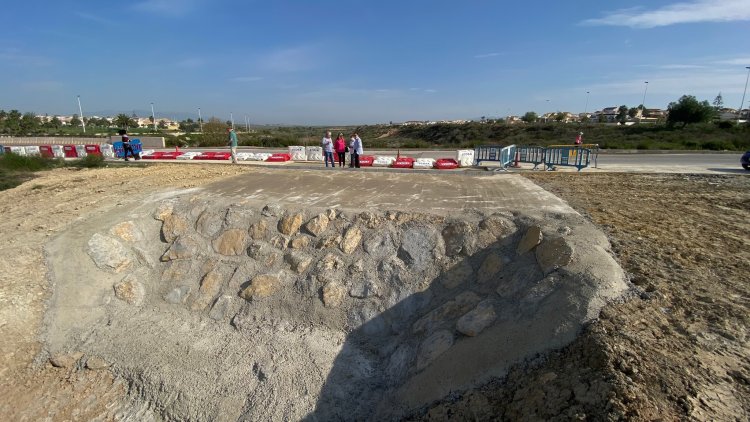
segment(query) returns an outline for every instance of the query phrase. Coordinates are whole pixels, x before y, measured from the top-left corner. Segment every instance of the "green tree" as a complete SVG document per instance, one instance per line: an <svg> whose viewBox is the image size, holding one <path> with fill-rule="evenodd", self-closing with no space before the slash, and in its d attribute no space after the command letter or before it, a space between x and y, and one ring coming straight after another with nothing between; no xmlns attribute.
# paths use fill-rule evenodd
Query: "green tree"
<svg viewBox="0 0 750 422"><path fill-rule="evenodd" d="M165 120L160 120L158 124L158 128L161 129L167 129L168 126L167 125Z"/></svg>
<svg viewBox="0 0 750 422"><path fill-rule="evenodd" d="M35 132L41 125L41 121L34 114L29 112L24 114L21 119L20 124L20 128L22 132L26 133Z"/></svg>
<svg viewBox="0 0 750 422"><path fill-rule="evenodd" d="M623 123L627 121L628 112L629 108L625 105L621 105L618 109L617 117L616 118L618 122Z"/></svg>
<svg viewBox="0 0 750 422"><path fill-rule="evenodd" d="M113 123L115 126L123 128L136 127L138 126L136 121L124 113L120 113L114 118Z"/></svg>
<svg viewBox="0 0 750 422"><path fill-rule="evenodd" d="M709 121L715 116L716 110L706 100L699 102L693 95L684 95L676 102L671 102L668 107L668 114L667 123L671 126L677 123L682 123L682 127L692 123L699 123Z"/></svg>
<svg viewBox="0 0 750 422"><path fill-rule="evenodd" d="M627 114L631 119L636 117L637 116L640 109L641 108L634 107L632 107L628 109L628 113Z"/></svg>
<svg viewBox="0 0 750 422"><path fill-rule="evenodd" d="M524 122L531 123L536 122L538 119L538 114L532 111L529 111L524 114L521 118Z"/></svg>
<svg viewBox="0 0 750 422"><path fill-rule="evenodd" d="M70 119L69 124L74 127L81 125L81 123L82 123L77 114L73 114L72 118Z"/></svg>
<svg viewBox="0 0 750 422"><path fill-rule="evenodd" d="M717 96L715 98L713 102L714 109L717 111L721 109L723 106L723 98L721 92L719 92Z"/></svg>

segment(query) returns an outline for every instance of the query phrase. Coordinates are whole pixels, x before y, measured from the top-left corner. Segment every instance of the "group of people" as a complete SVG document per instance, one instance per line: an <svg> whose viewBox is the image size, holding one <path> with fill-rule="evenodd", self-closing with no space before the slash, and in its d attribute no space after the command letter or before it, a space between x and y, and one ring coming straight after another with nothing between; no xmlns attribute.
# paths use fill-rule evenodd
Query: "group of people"
<svg viewBox="0 0 750 422"><path fill-rule="evenodd" d="M339 167L344 167L346 163L346 154L349 153L350 157L349 168L360 168L360 163L359 159L363 152L363 146L362 141L357 132L352 133L348 146L343 133L339 133L336 139L333 141L331 132L327 131L321 142L326 167L329 167L329 162L332 169L336 167L334 160L334 152L335 152Z"/></svg>

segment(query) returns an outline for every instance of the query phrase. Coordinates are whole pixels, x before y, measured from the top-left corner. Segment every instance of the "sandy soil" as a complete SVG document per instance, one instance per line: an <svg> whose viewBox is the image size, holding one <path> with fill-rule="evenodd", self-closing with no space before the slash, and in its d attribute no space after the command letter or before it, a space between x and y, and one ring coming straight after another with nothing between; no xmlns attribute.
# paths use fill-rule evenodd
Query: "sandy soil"
<svg viewBox="0 0 750 422"><path fill-rule="evenodd" d="M750 348L748 333L750 296L747 282L750 265L750 180L745 176L640 175L628 174L567 174L534 172L527 176L561 197L605 230L621 263L639 289L627 300L606 307L601 317L576 342L564 350L511 371L507 379L439 403L416 417L430 419L462 418L519 420L561 418L661 420L747 420L750 416ZM45 277L43 247L49 237L88 215L131 205L139 192L168 187L181 188L198 186L246 171L248 167L220 165L164 165L141 168L114 168L95 170L55 170L0 194L0 229L4 241L0 247L0 372L0 412L9 420L116 420L127 387L105 370L63 369L35 360L42 350L37 335L51 288Z"/></svg>

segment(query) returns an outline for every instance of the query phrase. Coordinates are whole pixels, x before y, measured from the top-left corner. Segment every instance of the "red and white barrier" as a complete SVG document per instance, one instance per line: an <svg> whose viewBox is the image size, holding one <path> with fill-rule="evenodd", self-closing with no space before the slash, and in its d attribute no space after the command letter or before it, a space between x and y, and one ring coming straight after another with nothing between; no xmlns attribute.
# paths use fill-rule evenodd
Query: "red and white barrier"
<svg viewBox="0 0 750 422"><path fill-rule="evenodd" d="M67 158L77 158L78 156L76 145L64 145L63 148L64 157Z"/></svg>
<svg viewBox="0 0 750 422"><path fill-rule="evenodd" d="M391 165L392 168L413 168L414 163L415 159L411 157L398 157Z"/></svg>
<svg viewBox="0 0 750 422"><path fill-rule="evenodd" d="M435 169L455 169L459 167L459 163L455 160L451 158L440 158L442 159L437 159L434 164Z"/></svg>

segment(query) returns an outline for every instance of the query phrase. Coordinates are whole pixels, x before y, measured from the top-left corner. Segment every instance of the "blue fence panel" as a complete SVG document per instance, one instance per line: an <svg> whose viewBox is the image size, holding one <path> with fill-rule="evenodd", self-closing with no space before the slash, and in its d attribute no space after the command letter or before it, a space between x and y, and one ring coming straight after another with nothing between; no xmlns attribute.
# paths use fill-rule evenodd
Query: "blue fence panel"
<svg viewBox="0 0 750 422"><path fill-rule="evenodd" d="M501 156L500 161L503 168L509 167L512 163L515 157L516 153L516 145L511 145L506 147L501 150Z"/></svg>
<svg viewBox="0 0 750 422"><path fill-rule="evenodd" d="M117 141L112 144L114 152L116 158L124 158L124 150L122 141ZM137 138L130 140L130 144L132 149L135 154L140 154L142 151L142 145L141 140Z"/></svg>
<svg viewBox="0 0 750 422"><path fill-rule="evenodd" d="M534 164L534 170L540 164L545 163L545 148L537 146L521 146L517 148L519 162L525 163L529 163Z"/></svg>
<svg viewBox="0 0 750 422"><path fill-rule="evenodd" d="M574 147L557 147L553 148L547 148L545 156L545 164L548 170L552 169L556 166L569 166L576 167L580 171L581 169L589 166L591 157L591 150L589 149Z"/></svg>
<svg viewBox="0 0 750 422"><path fill-rule="evenodd" d="M479 165L483 161L500 161L500 154L503 147L501 146L480 146L475 148L475 165Z"/></svg>
<svg viewBox="0 0 750 422"><path fill-rule="evenodd" d="M0 155L3 155L5 152L5 147L2 145L0 145Z"/></svg>

